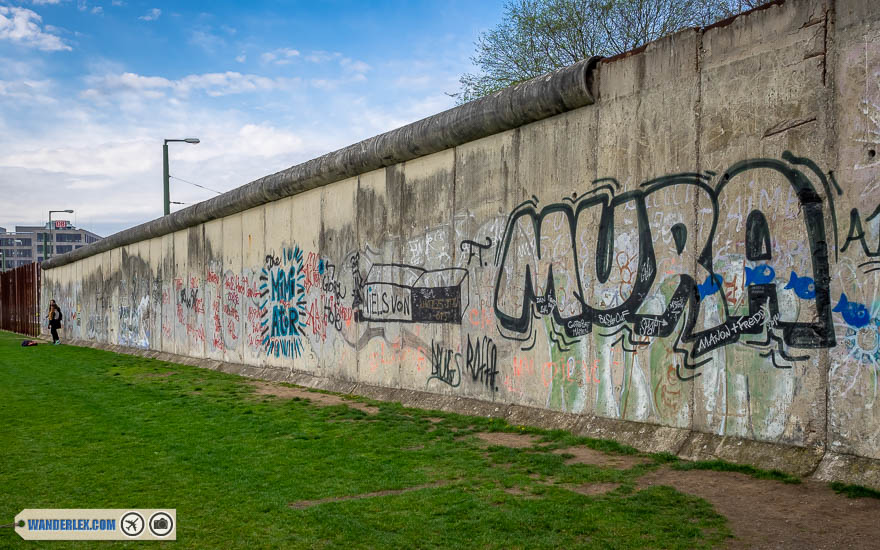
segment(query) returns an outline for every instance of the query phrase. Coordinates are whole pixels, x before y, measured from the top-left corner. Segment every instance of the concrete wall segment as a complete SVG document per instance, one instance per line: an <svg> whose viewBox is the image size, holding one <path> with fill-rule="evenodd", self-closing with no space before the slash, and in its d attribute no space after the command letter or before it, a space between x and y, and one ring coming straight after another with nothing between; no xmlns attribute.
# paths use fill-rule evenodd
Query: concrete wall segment
<svg viewBox="0 0 880 550"><path fill-rule="evenodd" d="M361 391L372 396L571 428L580 434L616 438L644 450L666 450L693 458L722 458L854 481L852 472L864 466L866 483L880 478L880 396L876 390L880 369L880 250L880 156L880 85L880 5L858 0L787 0L701 30L686 30L600 64L587 62L286 170L213 200L107 239L99 256L95 248L45 264L45 288L69 301L70 315L83 320L100 306L110 312L106 328L92 322L70 334L91 342L189 356L188 361L266 378Z"/></svg>
<svg viewBox="0 0 880 550"><path fill-rule="evenodd" d="M837 199L837 213L840 230L839 257L833 268L835 296L843 293L866 306L873 320L877 309L878 272L874 271L880 254L880 220L875 214L878 203L877 194L880 183L880 76L880 27L877 23L877 3L865 1L838 1L835 6L829 68L835 91L831 110L836 132L836 176L846 192ZM837 326L839 345L830 350L828 422L828 446L834 452L880 459L880 408L877 396L877 382L880 375L880 343L875 336L876 328L872 322L863 327ZM824 472L849 472L858 462L830 460L823 464Z"/></svg>
<svg viewBox="0 0 880 550"><path fill-rule="evenodd" d="M606 301L621 284L631 286L632 275L640 264L658 273L639 309L641 313L660 313L674 299L669 290L679 284L682 276L696 273L699 238L695 208L699 198L693 187L685 184L672 184L642 199L638 193L644 183L695 170L699 166L697 152L697 115L693 107L698 101L700 84L698 59L699 35L695 30L687 30L649 44L643 53L600 66L600 103L595 106L599 120L598 177L613 177L619 188L617 196L632 194L632 199L624 201L614 219L616 239L626 239L628 245L616 246L616 262L606 282L593 282L593 294L601 293ZM595 415L689 428L694 414L693 391L697 385L681 381L674 371L677 359L673 350L677 332L656 340L649 353L625 353L616 341L618 336L593 338L599 362ZM682 250L672 235L674 225L683 232ZM654 268L643 262L645 247L650 247ZM600 220L597 214L590 226L599 226Z"/></svg>

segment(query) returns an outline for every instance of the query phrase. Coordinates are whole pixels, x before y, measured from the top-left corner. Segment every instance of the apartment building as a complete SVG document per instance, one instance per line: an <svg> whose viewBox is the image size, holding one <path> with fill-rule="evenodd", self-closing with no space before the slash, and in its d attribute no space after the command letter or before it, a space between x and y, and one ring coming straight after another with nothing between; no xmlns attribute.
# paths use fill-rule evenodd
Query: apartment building
<svg viewBox="0 0 880 550"><path fill-rule="evenodd" d="M44 247L50 256L63 254L100 240L100 236L84 229L74 227L68 220L53 220L50 227L48 223L43 226L16 226L14 231L10 232L0 226L0 272L34 262L42 262L45 258Z"/></svg>

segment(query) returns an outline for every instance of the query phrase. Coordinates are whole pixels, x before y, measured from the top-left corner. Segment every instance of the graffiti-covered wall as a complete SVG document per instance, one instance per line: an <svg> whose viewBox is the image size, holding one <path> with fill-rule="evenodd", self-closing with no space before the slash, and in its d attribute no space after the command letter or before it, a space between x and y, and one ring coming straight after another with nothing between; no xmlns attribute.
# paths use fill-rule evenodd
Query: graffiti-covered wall
<svg viewBox="0 0 880 550"><path fill-rule="evenodd" d="M45 299L59 300L73 338L293 371L361 383L467 397L880 459L880 155L880 7L869 0L789 0L708 28L677 33L633 54L590 64L588 86L596 101L423 154L414 140L410 159L345 177L334 177L283 197L219 211L211 220L104 250L47 263Z"/></svg>

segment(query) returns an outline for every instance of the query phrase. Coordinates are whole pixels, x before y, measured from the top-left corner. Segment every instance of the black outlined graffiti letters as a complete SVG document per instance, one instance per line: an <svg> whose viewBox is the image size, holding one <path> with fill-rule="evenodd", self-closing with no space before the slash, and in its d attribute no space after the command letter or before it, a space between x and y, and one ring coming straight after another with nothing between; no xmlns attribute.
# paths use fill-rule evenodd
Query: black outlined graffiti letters
<svg viewBox="0 0 880 550"><path fill-rule="evenodd" d="M651 338L672 336L678 327L676 350L693 359L749 335L770 334L760 345L778 348L780 354L796 361L782 347L810 349L831 347L836 343L831 317L829 256L824 217L827 209L833 209L834 191L828 178L809 160L785 153L782 160L758 158L735 163L722 174L706 173L673 174L645 182L633 189L621 193L617 182L607 179L597 180L590 191L541 207L535 197L520 204L511 213L494 258L498 267L493 306L502 336L528 342L536 316L550 316L562 339L576 339L597 330L609 333L626 332L631 346L647 345ZM778 292L790 283L788 277L776 275L770 242L782 237L772 233L765 214L755 204L740 227L741 214L730 211L756 181L771 181L796 197L802 237L809 253L804 289L791 299L804 301L802 309L814 311L810 320L788 318L780 310ZM697 259L697 269L678 269L678 286L668 295L663 313L644 313L641 308L659 280L652 230L669 234L680 256L690 247ZM692 236L682 222L658 227L649 218L647 204L660 191L676 190L711 207L708 223ZM730 310L723 291L733 269L745 274L744 302L734 311ZM716 304L722 310L714 327L697 322L706 303ZM728 249L720 254L719 247L730 244L731 237L743 239L744 256L732 263ZM732 220L736 221L734 235L726 224L723 240L719 226ZM685 351L679 344L694 343L692 352ZM794 229L790 225L785 229L787 239Z"/></svg>
<svg viewBox="0 0 880 550"><path fill-rule="evenodd" d="M468 303L468 273L466 269L456 268L429 271L418 267L399 264L374 264L368 274L362 290L364 295L360 320L376 322L390 322L445 323L460 324Z"/></svg>

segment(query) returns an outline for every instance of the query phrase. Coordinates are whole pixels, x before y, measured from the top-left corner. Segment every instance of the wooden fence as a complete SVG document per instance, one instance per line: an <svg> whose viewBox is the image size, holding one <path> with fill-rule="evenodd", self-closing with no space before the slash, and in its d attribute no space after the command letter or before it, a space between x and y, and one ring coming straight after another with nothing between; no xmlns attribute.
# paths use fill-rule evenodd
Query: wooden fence
<svg viewBox="0 0 880 550"><path fill-rule="evenodd" d="M0 273L0 329L38 337L40 333L40 288L41 270L39 264L33 263Z"/></svg>

